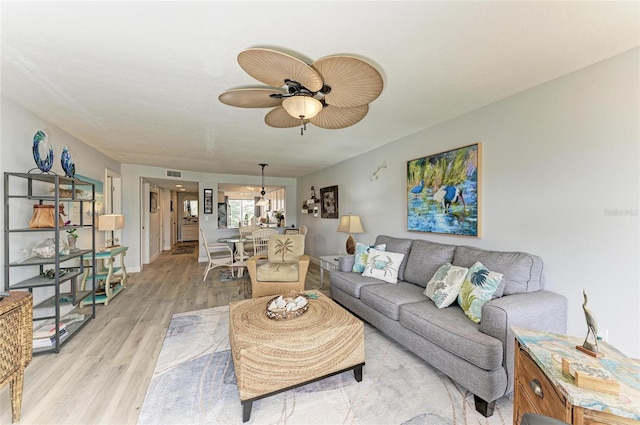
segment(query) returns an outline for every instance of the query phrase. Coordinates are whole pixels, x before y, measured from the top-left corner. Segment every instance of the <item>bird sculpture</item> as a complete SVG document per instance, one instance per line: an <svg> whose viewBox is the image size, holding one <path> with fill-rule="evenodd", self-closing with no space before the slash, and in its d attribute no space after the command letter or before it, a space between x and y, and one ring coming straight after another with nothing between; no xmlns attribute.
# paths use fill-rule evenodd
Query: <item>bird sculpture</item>
<svg viewBox="0 0 640 425"><path fill-rule="evenodd" d="M586 292L583 290L584 301L582 305L584 312L588 330L583 346L585 349L598 354L598 345L597 334L598 330L597 323L595 316L592 311L587 308L587 304L588 300Z"/></svg>
<svg viewBox="0 0 640 425"><path fill-rule="evenodd" d="M73 178L75 174L75 165L66 145L64 147L61 154L61 165L67 177Z"/></svg>
<svg viewBox="0 0 640 425"><path fill-rule="evenodd" d="M424 188L424 180L420 180L420 183L417 185L410 189L410 193L416 196L420 194Z"/></svg>
<svg viewBox="0 0 640 425"><path fill-rule="evenodd" d="M466 212L466 206L462 192L460 189L454 186L446 185L448 186L443 186L436 192L434 196L434 200L442 204L443 209L446 214L450 211L450 207L452 203L462 203L464 212Z"/></svg>
<svg viewBox="0 0 640 425"><path fill-rule="evenodd" d="M372 175L370 179L372 181L378 180L379 177L382 170L382 169L387 168L386 160L381 164L379 165L377 169Z"/></svg>

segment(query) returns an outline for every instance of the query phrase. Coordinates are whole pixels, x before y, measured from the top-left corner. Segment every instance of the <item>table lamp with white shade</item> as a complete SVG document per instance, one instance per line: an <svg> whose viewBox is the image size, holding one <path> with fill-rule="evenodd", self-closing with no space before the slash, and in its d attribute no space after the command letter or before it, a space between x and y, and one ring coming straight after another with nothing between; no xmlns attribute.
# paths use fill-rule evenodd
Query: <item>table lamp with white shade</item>
<svg viewBox="0 0 640 425"><path fill-rule="evenodd" d="M120 245L114 243L120 241L114 237L114 231L122 229L125 227L125 216L121 214L107 214L99 216L98 221L98 230L100 231L111 232L111 237L112 238L108 239L108 233L106 236L106 249L112 248Z"/></svg>
<svg viewBox="0 0 640 425"><path fill-rule="evenodd" d="M346 243L346 250L349 255L354 254L355 250L355 242L352 236L352 233L364 233L364 230L361 221L360 217L357 215L347 214L349 215L344 215L340 218L340 222L337 231L342 232L349 233Z"/></svg>

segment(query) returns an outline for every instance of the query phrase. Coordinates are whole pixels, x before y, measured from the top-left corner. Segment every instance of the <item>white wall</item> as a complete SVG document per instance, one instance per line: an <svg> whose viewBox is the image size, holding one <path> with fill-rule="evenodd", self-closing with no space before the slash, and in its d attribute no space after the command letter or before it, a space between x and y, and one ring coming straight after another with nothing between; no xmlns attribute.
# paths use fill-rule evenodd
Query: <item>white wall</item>
<svg viewBox="0 0 640 425"><path fill-rule="evenodd" d="M165 168L127 164L122 164L123 192L123 212L127 217L127 244L129 248L126 259L126 265L133 271L140 271L148 259L143 251L144 246L141 242L141 236L148 240L148 205L140 211L141 195L140 183L145 177L167 179ZM182 171L182 179L176 179L176 183L182 181L199 182L199 225L204 231L208 242L213 242L221 237L237 234L238 229L217 229L217 211L214 207L214 214L203 214L203 189L212 188L216 192L218 183L232 183L254 185L260 183L260 176L254 176L205 173L187 171ZM282 178L266 176L265 180L268 185L284 186L288 195L286 210L293 211L297 210L295 195L297 191L297 180L292 178ZM206 256L202 251L198 261L206 261ZM289 226L296 223L287 220ZM175 210L182 207L174 205ZM170 207L166 206L167 212Z"/></svg>
<svg viewBox="0 0 640 425"><path fill-rule="evenodd" d="M312 184L316 188L339 185L339 214L360 214L366 233L354 236L357 241L371 244L378 234L426 239L443 243L472 245L487 249L527 251L541 256L545 263L545 288L566 296L569 302L568 334L584 337L587 333L581 305L583 287L589 295L589 305L598 318L600 330L608 329L609 341L628 355L640 357L640 229L639 224L640 166L639 49L634 49L613 58L433 127L298 180L298 199L308 199ZM406 231L406 161L477 142L483 142L482 217L482 238L478 239ZM300 223L308 226L307 252L315 257L344 251L345 234L335 232L339 221L298 214ZM379 180L371 182L370 177L384 159L388 163Z"/></svg>
<svg viewBox="0 0 640 425"><path fill-rule="evenodd" d="M45 130L54 149L54 164L51 171L64 175L60 162L60 156L63 146L67 146L76 166L77 174L104 182L105 169L120 173L120 164L62 130L54 126L3 96L1 100L0 129L0 172L26 172L35 167L32 152L33 135L39 130ZM34 243L49 236L39 233L25 233L16 238L12 238L9 255L10 263L20 258L20 250L25 249L30 252ZM32 213L32 205L37 202L28 201L18 207L19 211L12 210L10 214L12 220L22 214L25 218L25 228ZM91 247L91 236L88 229L79 230L78 248ZM20 280L25 277L37 274L37 269L30 267L14 268L16 278ZM34 302L38 303L54 294L52 287L34 291ZM96 247L104 246L104 232L96 232ZM4 266L4 243L0 247L0 257ZM0 222L4 222L4 207L0 212ZM3 278L0 287L4 288L8 286ZM0 195L4 198L4 192Z"/></svg>

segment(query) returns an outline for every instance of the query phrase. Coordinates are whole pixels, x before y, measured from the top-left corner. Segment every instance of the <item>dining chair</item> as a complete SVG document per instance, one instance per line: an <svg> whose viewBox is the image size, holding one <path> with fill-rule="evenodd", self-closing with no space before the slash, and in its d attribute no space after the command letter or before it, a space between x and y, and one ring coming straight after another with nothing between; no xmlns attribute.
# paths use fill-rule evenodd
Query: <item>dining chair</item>
<svg viewBox="0 0 640 425"><path fill-rule="evenodd" d="M261 229L253 232L252 236L253 238L254 255L263 254L267 254L268 242L270 237L279 233L276 229Z"/></svg>
<svg viewBox="0 0 640 425"><path fill-rule="evenodd" d="M203 282L205 282L209 271L217 267L226 266L230 269L232 277L234 276L233 263L233 253L230 247L224 243L218 243L208 244L202 228L200 228L200 231L202 239L202 243L208 258L208 264L204 272Z"/></svg>
<svg viewBox="0 0 640 425"><path fill-rule="evenodd" d="M239 227L240 239L252 239L253 232L260 229L257 225L250 225L248 226L243 226ZM254 251L254 246L253 242L245 242L241 245L243 245L243 251L242 258L247 258L255 254ZM239 253L236 253L236 256L239 257ZM237 260L241 261L238 257Z"/></svg>

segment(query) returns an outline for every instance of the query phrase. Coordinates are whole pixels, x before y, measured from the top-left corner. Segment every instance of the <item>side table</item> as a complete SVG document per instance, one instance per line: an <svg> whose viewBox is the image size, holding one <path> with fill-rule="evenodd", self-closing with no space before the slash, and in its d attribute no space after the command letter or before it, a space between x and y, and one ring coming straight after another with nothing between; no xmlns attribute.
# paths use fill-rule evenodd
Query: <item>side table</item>
<svg viewBox="0 0 640 425"><path fill-rule="evenodd" d="M11 296L3 298L0 302L0 388L10 383L10 394L12 410L12 422L20 421L22 396L24 383L24 373L25 369L32 359L33 322L33 314L32 293L24 291L10 291Z"/></svg>
<svg viewBox="0 0 640 425"><path fill-rule="evenodd" d="M514 400L514 425L520 425L523 414L528 412L546 415L575 425L600 424L614 425L623 424L638 424L640 420L640 362L626 356L605 342L598 343L604 356L599 360L578 351L575 347L583 342L582 338L512 327L516 338ZM606 370L620 385L620 396L578 387L575 383L574 379L564 374L562 370L562 357L596 365Z"/></svg>
<svg viewBox="0 0 640 425"><path fill-rule="evenodd" d="M106 307L107 303L126 287L127 275L124 258L129 247L123 246L117 246L105 251L100 252L96 251L95 255L97 266L95 274L96 284L96 291L98 288L98 282L103 280L105 293L92 295L96 298L96 303L103 303ZM85 290L87 281L90 277L91 263L91 254L87 254L82 257L85 264L85 272L81 284L81 291ZM115 283L116 277L115 272L123 272L118 276L122 279L113 288L111 283ZM85 305L91 304L90 296L81 303L81 307ZM119 258L119 266L115 265L116 258Z"/></svg>
<svg viewBox="0 0 640 425"><path fill-rule="evenodd" d="M342 255L337 255L321 256L319 257L320 261L320 289L324 288L323 287L324 281L324 270L331 271L339 270L338 269L339 260Z"/></svg>

